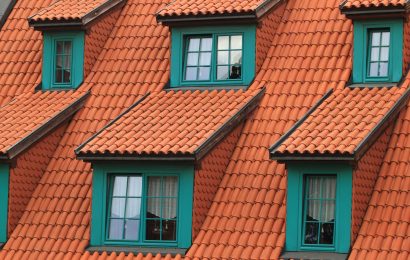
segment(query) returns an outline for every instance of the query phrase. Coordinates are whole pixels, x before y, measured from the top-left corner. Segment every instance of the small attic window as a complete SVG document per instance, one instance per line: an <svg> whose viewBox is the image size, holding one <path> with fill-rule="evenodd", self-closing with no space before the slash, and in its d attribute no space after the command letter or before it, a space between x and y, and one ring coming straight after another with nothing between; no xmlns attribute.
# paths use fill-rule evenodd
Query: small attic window
<svg viewBox="0 0 410 260"><path fill-rule="evenodd" d="M353 83L360 83L385 82L399 82L402 76L402 61L403 35L403 24L402 20L384 21L378 21L358 20L354 22L354 32Z"/></svg>

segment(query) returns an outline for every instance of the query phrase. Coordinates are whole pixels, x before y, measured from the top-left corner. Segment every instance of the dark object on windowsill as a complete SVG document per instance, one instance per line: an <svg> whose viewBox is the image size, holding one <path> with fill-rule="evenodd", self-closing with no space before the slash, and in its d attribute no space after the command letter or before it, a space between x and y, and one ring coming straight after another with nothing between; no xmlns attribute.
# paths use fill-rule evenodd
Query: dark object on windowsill
<svg viewBox="0 0 410 260"><path fill-rule="evenodd" d="M187 250L187 248L178 248L156 247L152 247L132 246L128 247L122 246L91 246L85 249L91 253L97 252L100 254L104 252L110 253L112 252L119 253L123 252L127 254L132 252L135 256L136 255L140 253L144 255L145 256L150 253L154 256L158 254L164 255L169 254L173 257L177 255L185 256L185 254Z"/></svg>

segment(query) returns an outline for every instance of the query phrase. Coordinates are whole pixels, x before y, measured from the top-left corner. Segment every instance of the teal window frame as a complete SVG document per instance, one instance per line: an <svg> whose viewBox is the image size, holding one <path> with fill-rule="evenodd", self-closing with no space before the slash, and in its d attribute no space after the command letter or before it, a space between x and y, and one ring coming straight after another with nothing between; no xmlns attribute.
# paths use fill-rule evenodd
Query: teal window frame
<svg viewBox="0 0 410 260"><path fill-rule="evenodd" d="M253 80L255 75L256 63L255 59L256 55L256 25L250 25L213 26L189 27L176 27L171 29L171 73L170 86L173 87L196 86L248 86ZM188 81L184 80L186 64L186 52L187 48L186 39L192 36L205 36L207 35L212 36L213 40L211 63L211 79L206 81ZM239 35L243 35L242 54L242 79L216 80L216 57L217 49L216 36L225 36Z"/></svg>
<svg viewBox="0 0 410 260"><path fill-rule="evenodd" d="M169 163L163 162L159 163L155 162L99 162L93 164L92 214L91 219L91 246L127 246L173 248L190 248L192 241L192 220L193 198L194 166L192 163L178 162ZM108 227L109 189L110 189L109 180L113 175L140 175L145 179L149 176L178 176L178 189L177 230L176 241L164 241L144 240L145 236L145 213L146 207L145 203L146 197L142 198L140 229L139 241L123 240L108 240ZM147 186L147 181L143 182L143 192L146 192Z"/></svg>
<svg viewBox="0 0 410 260"><path fill-rule="evenodd" d="M9 188L9 182L10 168L8 164L2 163L0 165L0 206L1 204L0 211L0 243L4 243L7 241L8 223L8 210Z"/></svg>
<svg viewBox="0 0 410 260"><path fill-rule="evenodd" d="M403 61L403 19L393 19L384 21L376 20L358 20L354 21L353 62L353 83L366 83L389 82L398 82L402 79ZM368 67L370 55L370 41L369 39L371 30L376 30L379 29L390 30L390 47L389 54L388 77L372 77L368 76L369 67Z"/></svg>
<svg viewBox="0 0 410 260"><path fill-rule="evenodd" d="M285 251L320 251L342 253L348 253L350 248L351 213L352 203L352 178L353 170L352 166L347 163L308 162L289 162L286 164L288 172L286 222L286 236ZM317 176L336 175L336 197L335 224L333 245L305 245L303 241L304 237L304 223L303 219L304 207L304 180L307 175L315 175Z"/></svg>
<svg viewBox="0 0 410 260"><path fill-rule="evenodd" d="M83 81L84 73L84 40L85 35L84 31L74 31L72 32L44 32L43 35L44 39L43 54L42 79L42 89L45 90L72 89L76 89ZM57 41L72 41L71 79L71 83L56 83L55 75L56 59L56 45Z"/></svg>

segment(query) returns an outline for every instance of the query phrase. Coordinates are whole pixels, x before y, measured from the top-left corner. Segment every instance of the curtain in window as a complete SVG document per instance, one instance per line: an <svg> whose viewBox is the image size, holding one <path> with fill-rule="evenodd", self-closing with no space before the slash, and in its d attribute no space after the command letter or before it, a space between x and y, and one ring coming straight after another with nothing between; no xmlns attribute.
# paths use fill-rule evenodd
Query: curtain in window
<svg viewBox="0 0 410 260"><path fill-rule="evenodd" d="M147 206L148 212L154 216L149 216L151 217L167 219L171 219L176 218L177 202L178 182L178 178L173 176L167 177L154 177L150 176L148 179L148 196L152 199L148 199Z"/></svg>

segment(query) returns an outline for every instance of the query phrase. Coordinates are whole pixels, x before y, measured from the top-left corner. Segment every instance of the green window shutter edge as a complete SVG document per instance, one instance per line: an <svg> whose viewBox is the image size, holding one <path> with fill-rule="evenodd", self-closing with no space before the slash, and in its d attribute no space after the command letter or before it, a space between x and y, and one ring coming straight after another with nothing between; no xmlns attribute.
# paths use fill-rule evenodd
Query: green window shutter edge
<svg viewBox="0 0 410 260"><path fill-rule="evenodd" d="M0 165L0 206L1 204L0 211L0 243L5 243L7 240L8 218L8 210L9 188L9 165L4 163L3 163L1 164Z"/></svg>
<svg viewBox="0 0 410 260"><path fill-rule="evenodd" d="M252 81L255 75L256 65L256 25L250 25L213 26L189 27L177 27L171 28L171 64L170 83L171 87L192 86L205 86L226 85L230 86L235 85L249 85ZM242 66L243 77L241 81L231 80L221 81L193 82L184 82L183 78L184 72L184 56L185 52L184 43L184 37L191 35L222 34L230 35L234 33L239 33L243 34L243 57ZM214 66L215 60L214 58L211 66Z"/></svg>
<svg viewBox="0 0 410 260"><path fill-rule="evenodd" d="M123 163L108 162L106 163L97 163L93 164L92 206L91 217L91 237L90 246L96 246L111 245L126 246L171 247L186 248L190 247L192 240L192 223L193 201L194 167L192 163L175 162L158 164L158 162L134 162ZM177 235L177 243L169 243L164 242L158 243L153 242L147 243L134 243L129 241L117 242L106 241L106 225L108 201L107 202L108 176L112 174L134 174L132 173L146 175L159 175L163 176L170 175L178 175L179 179L179 187Z"/></svg>
<svg viewBox="0 0 410 260"><path fill-rule="evenodd" d="M391 20L355 20L353 28L354 32L353 47L353 70L352 75L353 83L385 82L399 82L402 76L403 58L403 19L393 19ZM390 28L391 34L391 40L389 64L389 78L371 78L367 77L367 62L368 56L367 52L368 48L368 39L367 30L374 28Z"/></svg>
<svg viewBox="0 0 410 260"><path fill-rule="evenodd" d="M299 163L296 162L287 164L288 174L287 196L286 219L286 236L285 251L327 251L341 253L345 253L349 252L350 244L351 217L352 201L352 181L353 169L351 165L342 163L331 163L315 162ZM336 207L335 246L331 248L327 247L313 247L302 246L302 236L303 232L302 227L303 201L303 183L305 174L324 175L333 174L337 175Z"/></svg>
<svg viewBox="0 0 410 260"><path fill-rule="evenodd" d="M77 88L83 81L84 73L84 55L85 33L84 31L77 31L73 32L43 32L43 53L42 76L42 90L71 89ZM73 44L72 63L72 80L71 84L64 84L57 86L59 87L53 85L55 72L54 73L55 65L54 67L55 59L55 49L54 42L59 39L65 39L72 40Z"/></svg>

